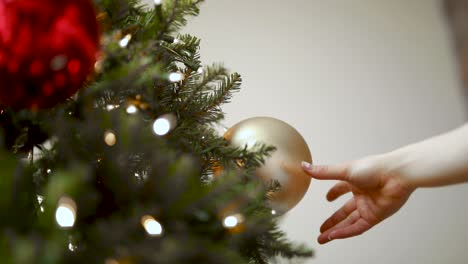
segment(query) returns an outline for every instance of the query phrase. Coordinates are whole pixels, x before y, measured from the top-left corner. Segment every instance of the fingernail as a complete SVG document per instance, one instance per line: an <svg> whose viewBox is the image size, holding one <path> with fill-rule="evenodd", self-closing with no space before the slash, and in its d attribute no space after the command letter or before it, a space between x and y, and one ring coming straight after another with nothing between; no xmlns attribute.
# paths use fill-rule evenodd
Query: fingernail
<svg viewBox="0 0 468 264"><path fill-rule="evenodd" d="M310 170L312 167L313 166L309 163L305 161L302 161L301 166L302 164L302 168Z"/></svg>

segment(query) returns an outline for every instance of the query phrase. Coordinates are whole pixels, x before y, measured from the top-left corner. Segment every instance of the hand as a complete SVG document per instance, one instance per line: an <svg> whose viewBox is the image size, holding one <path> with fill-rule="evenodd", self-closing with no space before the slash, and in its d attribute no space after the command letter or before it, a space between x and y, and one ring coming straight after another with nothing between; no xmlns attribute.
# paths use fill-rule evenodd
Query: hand
<svg viewBox="0 0 468 264"><path fill-rule="evenodd" d="M325 166L312 166L304 161L302 165L304 171L314 178L321 180L340 180L337 184L328 191L327 198L329 201L333 201L342 195L352 191L353 196L345 204L323 223L320 229L321 234L318 238L319 244L324 244L335 239L341 239L360 235L396 212L402 207L415 188L408 186L397 171L391 169L388 162L384 156L374 156L341 165Z"/></svg>

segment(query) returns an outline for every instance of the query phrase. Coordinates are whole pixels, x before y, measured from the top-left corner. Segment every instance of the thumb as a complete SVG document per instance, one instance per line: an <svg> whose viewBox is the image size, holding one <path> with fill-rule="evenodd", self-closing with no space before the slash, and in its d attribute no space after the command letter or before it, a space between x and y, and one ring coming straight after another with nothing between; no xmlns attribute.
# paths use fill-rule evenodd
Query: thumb
<svg viewBox="0 0 468 264"><path fill-rule="evenodd" d="M348 166L346 165L330 165L326 166L322 165L319 166L310 164L310 163L303 161L302 164L302 168L307 174L316 179L323 180L338 180L347 181L348 179Z"/></svg>

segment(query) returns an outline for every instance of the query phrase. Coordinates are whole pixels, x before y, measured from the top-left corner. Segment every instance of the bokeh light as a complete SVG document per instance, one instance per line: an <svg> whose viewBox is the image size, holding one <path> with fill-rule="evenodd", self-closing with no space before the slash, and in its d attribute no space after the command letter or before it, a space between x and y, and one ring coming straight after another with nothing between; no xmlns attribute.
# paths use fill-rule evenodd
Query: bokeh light
<svg viewBox="0 0 468 264"><path fill-rule="evenodd" d="M104 133L104 139L105 143L109 146L114 146L116 144L117 140L116 136L112 131L108 131Z"/></svg>
<svg viewBox="0 0 468 264"><path fill-rule="evenodd" d="M59 226L63 228L68 228L73 227L74 224L76 219L76 204L73 199L72 199L68 197L63 197L59 199L57 210L56 208L55 218Z"/></svg>
<svg viewBox="0 0 468 264"><path fill-rule="evenodd" d="M163 230L162 225L151 216L150 215L146 215L142 217L141 222L147 233L152 236L160 236L163 232Z"/></svg>
<svg viewBox="0 0 468 264"><path fill-rule="evenodd" d="M132 35L131 34L127 34L124 38L121 39L119 43L120 47L125 48L129 43L132 37Z"/></svg>
<svg viewBox="0 0 468 264"><path fill-rule="evenodd" d="M168 119L164 117L160 117L154 122L153 126L153 130L155 134L161 136L165 135L170 131L171 127L170 123Z"/></svg>

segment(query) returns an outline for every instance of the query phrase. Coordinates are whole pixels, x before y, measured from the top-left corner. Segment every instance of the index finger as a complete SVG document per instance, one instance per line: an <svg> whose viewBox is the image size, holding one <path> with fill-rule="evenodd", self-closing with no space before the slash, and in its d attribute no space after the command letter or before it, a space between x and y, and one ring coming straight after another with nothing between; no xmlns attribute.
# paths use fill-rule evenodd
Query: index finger
<svg viewBox="0 0 468 264"><path fill-rule="evenodd" d="M348 179L348 166L346 165L323 165L317 166L319 165L313 165L307 162L303 161L302 163L302 167L304 171L312 177L316 179L323 180L338 180L347 181Z"/></svg>

